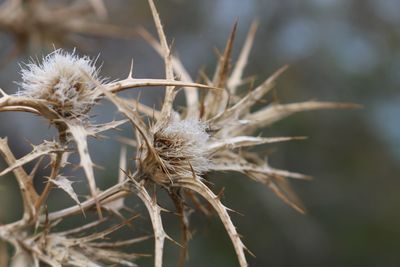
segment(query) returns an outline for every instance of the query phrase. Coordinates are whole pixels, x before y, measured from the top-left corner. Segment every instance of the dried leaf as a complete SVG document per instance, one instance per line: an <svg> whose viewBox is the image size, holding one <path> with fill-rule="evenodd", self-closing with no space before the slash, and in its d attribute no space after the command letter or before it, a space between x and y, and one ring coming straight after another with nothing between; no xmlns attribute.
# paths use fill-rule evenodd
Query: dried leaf
<svg viewBox="0 0 400 267"><path fill-rule="evenodd" d="M316 101L307 101L307 102L287 104L273 104L253 113L251 113L244 117L244 119L250 122L242 127L246 129L257 128L261 128L272 124L277 121L281 120L286 117L298 112L314 110L329 109L349 109L360 108L361 106L357 104L351 103L320 102Z"/></svg>
<svg viewBox="0 0 400 267"><path fill-rule="evenodd" d="M93 247L109 248L113 248L127 246L141 242L147 240L153 236L145 236L141 237L127 240L112 242L101 242L91 243Z"/></svg>
<svg viewBox="0 0 400 267"><path fill-rule="evenodd" d="M84 224L78 227L60 232L58 232L54 233L58 236L65 236L69 235L78 234L83 232L88 229L92 229L97 226L106 221L108 219L106 218L100 218L102 219L98 219L90 223Z"/></svg>
<svg viewBox="0 0 400 267"><path fill-rule="evenodd" d="M99 203L97 199L97 193L98 195L97 188L93 168L93 163L90 156L87 143L87 138L88 134L86 130L83 126L78 123L71 121L65 121L72 136L77 146L80 157L80 164L84 170L89 186L92 197L94 197L96 201L96 205L97 211L100 217L102 216L101 208Z"/></svg>
<svg viewBox="0 0 400 267"><path fill-rule="evenodd" d="M248 136L236 136L238 137L234 137L228 138L214 142L209 145L209 150L214 151L221 149L231 149L243 147L253 146L270 143L283 142L294 140L299 140L306 139L303 137L274 137L268 138Z"/></svg>
<svg viewBox="0 0 400 267"><path fill-rule="evenodd" d="M234 39L236 34L237 26L237 20L234 24L226 44L223 55L220 56L218 64L215 71L212 83L215 87L226 88L226 82L228 74L231 55L232 52ZM205 103L206 107L206 111L205 116L207 118L211 115L219 114L224 111L228 102L229 96L226 91L210 91L206 97Z"/></svg>
<svg viewBox="0 0 400 267"><path fill-rule="evenodd" d="M265 174L269 176L282 176L296 179L309 180L311 179L311 177L303 174L272 168L265 164L261 165L254 164L243 162L233 162L226 160L222 158L220 161L216 160L212 167L213 170L220 171L234 171L244 173L249 172L260 173Z"/></svg>
<svg viewBox="0 0 400 267"><path fill-rule="evenodd" d="M58 179L48 180L51 182L59 188L66 192L79 206L80 204L80 202L77 195L74 190L72 186L73 182L66 178L66 177L60 175L56 178Z"/></svg>
<svg viewBox="0 0 400 267"><path fill-rule="evenodd" d="M30 162L42 156L52 153L64 151L65 149L60 147L60 145L56 142L54 142L44 141L44 143L34 146L33 145L33 150L28 154L21 158L15 161L15 163L11 165L7 168L0 172L0 176L3 176L9 172Z"/></svg>
<svg viewBox="0 0 400 267"><path fill-rule="evenodd" d="M272 75L264 82L252 91L250 92L238 102L236 104L229 108L224 112L210 120L210 123L214 123L222 126L228 120L236 119L240 117L251 107L273 88L275 84L275 80L287 69L287 65L278 70Z"/></svg>
<svg viewBox="0 0 400 267"><path fill-rule="evenodd" d="M230 59L233 47L233 43L235 38L238 22L236 21L234 24L226 44L223 55L219 58L219 61L214 74L213 81L214 86L224 88L225 86L229 68Z"/></svg>
<svg viewBox="0 0 400 267"><path fill-rule="evenodd" d="M242 78L245 66L247 65L247 63L249 56L251 48L252 47L256 31L258 26L258 22L253 22L248 33L245 43L240 53L239 57L229 78L227 84L228 89L230 90L231 94L235 94L237 89L239 85L243 83Z"/></svg>
<svg viewBox="0 0 400 267"><path fill-rule="evenodd" d="M91 136L95 136L95 137L99 134L105 131L107 131L111 129L116 129L121 125L122 125L128 121L130 120L122 120L114 121L116 120L107 123L95 125L91 125L88 127L86 129L87 134Z"/></svg>
<svg viewBox="0 0 400 267"><path fill-rule="evenodd" d="M291 187L287 180L283 177L279 176L271 176L260 173L251 172L246 173L252 178L259 182L266 184L281 200L291 207L299 212L304 214L306 212L305 208L303 204Z"/></svg>

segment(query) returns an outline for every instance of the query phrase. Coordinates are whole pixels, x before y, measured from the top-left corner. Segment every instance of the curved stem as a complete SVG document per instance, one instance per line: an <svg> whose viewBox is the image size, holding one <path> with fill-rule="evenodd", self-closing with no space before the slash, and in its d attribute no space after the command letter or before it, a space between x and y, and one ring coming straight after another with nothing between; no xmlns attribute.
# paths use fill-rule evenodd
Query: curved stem
<svg viewBox="0 0 400 267"><path fill-rule="evenodd" d="M54 185L51 181L56 179L59 173L64 152L62 151L58 151L60 152L57 152L55 161L52 164L52 170L50 176L42 193L39 197L35 203L36 215L40 212L40 209L47 199L50 192ZM59 133L59 139L61 146L65 145L67 140L66 135L65 126L61 124L56 124L56 127Z"/></svg>
<svg viewBox="0 0 400 267"><path fill-rule="evenodd" d="M181 246L180 248L178 262L177 266L180 267L184 267L186 261L188 256L188 243L191 237L190 231L189 228L189 213L186 206L184 201L183 196L180 195L180 191L178 188L177 192L170 192L170 196L174 203L178 215L180 219L180 223L181 237L180 242Z"/></svg>
<svg viewBox="0 0 400 267"><path fill-rule="evenodd" d="M39 212L41 207L45 201L46 201L49 194L54 185L51 181L52 180L56 179L58 175L61 163L63 152L57 152L56 158L54 162L52 164L52 169L51 174L42 193L39 197L35 203L36 215Z"/></svg>
<svg viewBox="0 0 400 267"><path fill-rule="evenodd" d="M122 91L129 88L148 87L167 86L171 86L190 87L195 88L210 89L223 90L223 89L212 86L197 83L172 80L164 79L142 79L128 78L123 80L112 83L105 85L110 92L115 93Z"/></svg>
<svg viewBox="0 0 400 267"><path fill-rule="evenodd" d="M239 263L241 267L247 267L248 265L244 252L246 248L242 242L240 236L237 232L235 227L228 213L228 209L222 204L217 195L216 195L203 183L199 179L187 178L183 178L176 181L172 186L186 188L195 192L199 194L211 204L217 213L225 228L230 238L236 252Z"/></svg>
<svg viewBox="0 0 400 267"><path fill-rule="evenodd" d="M131 178L130 183L130 190L136 194L142 201L145 205L150 217L152 223L155 241L155 245L154 266L157 267L162 267L163 260L163 256L164 244L165 238L169 238L164 229L162 220L161 215L161 207L157 204L156 200L151 197L146 189L143 185L139 183L133 178Z"/></svg>

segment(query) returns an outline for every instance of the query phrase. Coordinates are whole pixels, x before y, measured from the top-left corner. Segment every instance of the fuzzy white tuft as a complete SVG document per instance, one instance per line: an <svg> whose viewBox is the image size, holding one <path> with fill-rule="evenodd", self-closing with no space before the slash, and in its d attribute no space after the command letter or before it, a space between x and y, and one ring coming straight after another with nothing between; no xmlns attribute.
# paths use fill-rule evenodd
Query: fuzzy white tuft
<svg viewBox="0 0 400 267"><path fill-rule="evenodd" d="M177 118L173 118L167 126L161 129L154 134L154 146L160 157L171 174L175 174L178 176L191 176L194 172L197 176L208 171L210 167L210 163L208 158L207 143L209 139L209 135L206 131L206 124L196 119L191 119L181 120Z"/></svg>
<svg viewBox="0 0 400 267"><path fill-rule="evenodd" d="M20 84L21 88L18 95L31 97L37 99L42 99L48 101L50 106L58 113L64 117L73 116L78 117L88 112L94 103L95 99L94 89L96 88L96 84L101 81L98 76L98 71L93 62L88 56L80 57L74 53L68 53L61 50L57 50L43 58L42 63L30 63L21 68L22 80Z"/></svg>

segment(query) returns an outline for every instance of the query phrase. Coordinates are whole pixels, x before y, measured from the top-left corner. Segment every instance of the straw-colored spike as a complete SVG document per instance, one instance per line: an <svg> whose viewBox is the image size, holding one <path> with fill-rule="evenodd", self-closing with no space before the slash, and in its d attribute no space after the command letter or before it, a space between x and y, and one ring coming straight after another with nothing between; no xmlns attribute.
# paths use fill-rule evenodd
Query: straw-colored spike
<svg viewBox="0 0 400 267"><path fill-rule="evenodd" d="M74 244L86 243L94 241L100 239L102 239L107 236L115 232L125 226L129 224L132 220L136 219L141 215L135 215L133 216L132 216L128 219L120 223L107 228L104 230L95 232L95 233L82 237L75 238L73 241Z"/></svg>
<svg viewBox="0 0 400 267"><path fill-rule="evenodd" d="M253 113L251 113L245 116L244 119L250 121L251 123L247 125L243 126L243 128L261 128L272 124L282 119L295 113L306 111L328 109L349 109L360 108L361 106L357 104L351 103L322 102L316 101L309 101L305 102L296 103L288 104L273 104Z"/></svg>
<svg viewBox="0 0 400 267"><path fill-rule="evenodd" d="M199 109L198 111L199 103L199 98L197 90L184 86L184 89L186 101L187 114L186 115L187 118L197 118L199 115ZM181 81L189 83L194 83L188 72L178 57L171 55L172 65L175 73ZM154 49L160 56L163 56L163 51L162 47L156 39L147 31L143 28L139 28L138 32Z"/></svg>
<svg viewBox="0 0 400 267"><path fill-rule="evenodd" d="M243 82L243 73L248 61L249 56L254 40L255 36L258 26L258 21L254 21L251 25L250 29L247 36L244 44L240 53L239 57L227 82L227 86L231 93L231 94L235 94L238 88Z"/></svg>
<svg viewBox="0 0 400 267"><path fill-rule="evenodd" d="M134 61L132 57L130 67L127 79L133 79L133 73Z"/></svg>
<svg viewBox="0 0 400 267"><path fill-rule="evenodd" d="M217 213L225 228L230 238L236 252L240 266L243 267L247 267L248 265L245 255L245 247L240 238L240 236L237 232L235 227L228 213L227 208L223 205L215 194L203 183L199 179L195 179L191 178L183 178L176 181L172 186L177 186L189 189L199 194L208 202L212 205L214 209Z"/></svg>
<svg viewBox="0 0 400 267"><path fill-rule="evenodd" d="M126 99L129 104L140 113L141 113L155 120L161 119L160 118L161 116L161 112L153 107L148 106L139 102L139 100L135 99Z"/></svg>
<svg viewBox="0 0 400 267"><path fill-rule="evenodd" d="M278 197L284 202L291 207L301 213L306 213L306 210L302 202L297 195L292 189L290 185L287 180L283 177L279 176L270 176L262 173L250 172L246 172L250 177L257 181L267 185L275 194Z"/></svg>
<svg viewBox="0 0 400 267"><path fill-rule="evenodd" d="M64 236L78 234L92 228L97 226L106 221L109 218L103 217L105 218L98 219L92 222L81 225L72 229L65 230L60 232L55 232L55 234L62 236Z"/></svg>
<svg viewBox="0 0 400 267"><path fill-rule="evenodd" d="M0 88L0 93L2 97L6 97L9 96L8 94L4 92L4 90Z"/></svg>
<svg viewBox="0 0 400 267"><path fill-rule="evenodd" d="M227 78L229 69L230 58L232 50L233 43L236 32L237 23L236 21L228 38L223 54L219 56L218 64L217 64L211 84L217 86L225 88ZM214 117L222 113L226 107L228 102L229 96L227 91L221 91L213 92L209 91L204 99L204 112L202 112L202 118L207 119Z"/></svg>
<svg viewBox="0 0 400 267"><path fill-rule="evenodd" d="M156 27L163 53L163 57L165 66L165 74L167 80L174 80L174 76L172 62L171 53L161 22L159 15L153 0L148 0L149 5L150 7L154 22ZM157 121L158 125L162 124L168 121L170 118L173 107L173 102L175 98L177 92L173 86L167 86L161 112L163 116L161 117L162 121L158 122Z"/></svg>
<svg viewBox="0 0 400 267"><path fill-rule="evenodd" d="M113 242L99 242L93 243L91 244L95 247L104 248L113 248L127 246L141 242L149 239L153 237L149 235L150 236L144 236L142 237L125 240Z"/></svg>
<svg viewBox="0 0 400 267"><path fill-rule="evenodd" d="M225 88L228 77L228 75L230 64L230 60L233 47L233 43L235 38L237 27L238 22L236 21L234 24L228 39L222 56L220 56L218 64L216 68L212 82L213 85L220 88ZM225 109L228 103L229 98L228 91L216 91L214 92L210 91L206 98L206 103L207 107L206 118L222 113Z"/></svg>
<svg viewBox="0 0 400 267"><path fill-rule="evenodd" d="M291 178L296 179L306 180L310 180L311 178L310 176L302 174L278 169L269 167L267 164L260 165L248 163L240 162L232 162L228 160L224 160L223 158L220 160L216 160L212 166L212 169L218 171L234 171L244 173L248 172L261 173L272 176L277 175Z"/></svg>
<svg viewBox="0 0 400 267"><path fill-rule="evenodd" d="M235 21L225 47L223 55L219 58L219 61L215 71L212 83L217 87L225 87L228 73L229 69L230 60L233 47L233 43L235 38L238 23L239 22Z"/></svg>
<svg viewBox="0 0 400 267"><path fill-rule="evenodd" d="M223 113L211 119L209 123L223 123L227 121L227 120L231 120L237 118L241 115L251 107L258 101L263 97L273 88L275 84L275 80L287 69L287 65L278 70L272 75L264 82L252 91L250 92L238 102Z"/></svg>
<svg viewBox="0 0 400 267"><path fill-rule="evenodd" d="M118 129L118 127L124 124L130 120L125 119L123 120L116 120L106 123L94 125L89 125L86 129L88 135L96 137L101 133L112 129Z"/></svg>
<svg viewBox="0 0 400 267"><path fill-rule="evenodd" d="M104 86L109 92L116 93L130 88L149 87L165 86L182 87L205 89L223 90L211 85L206 85L198 83L180 81L165 79L140 79L136 78L130 79L125 79L110 83ZM0 98L0 108L3 106ZM103 94L100 91L99 96ZM17 102L14 106L19 104ZM22 103L18 105L23 105Z"/></svg>
<svg viewBox="0 0 400 267"><path fill-rule="evenodd" d="M214 151L216 151L222 149L232 149L246 147L259 145L272 143L292 141L293 140L303 140L306 138L304 137L263 137L243 136L238 136L234 137L226 138L225 139L214 142L209 145L209 150Z"/></svg>

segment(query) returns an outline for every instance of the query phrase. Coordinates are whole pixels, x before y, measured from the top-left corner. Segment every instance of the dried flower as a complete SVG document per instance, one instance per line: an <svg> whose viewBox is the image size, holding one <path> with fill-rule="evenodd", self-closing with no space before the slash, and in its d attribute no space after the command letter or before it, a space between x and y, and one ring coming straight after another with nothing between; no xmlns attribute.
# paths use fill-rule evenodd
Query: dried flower
<svg viewBox="0 0 400 267"><path fill-rule="evenodd" d="M24 96L47 101L48 105L60 115L63 117L71 117L69 116L79 117L87 113L93 105L96 97L94 93L97 83L103 82L98 76L98 70L95 66L95 62L86 56L80 57L74 53L68 53L59 49L43 58L41 63L30 63L25 65L21 70L22 76L21 88L18 94Z"/></svg>
<svg viewBox="0 0 400 267"><path fill-rule="evenodd" d="M210 135L206 131L206 124L196 119L190 119L182 120L176 115L165 127L156 131L153 135L154 148L158 155L161 161L161 166L165 167L164 169L159 167L152 171L144 169L152 179L166 182L168 178L173 179L173 177L184 177L192 175L193 171L197 175L201 175L209 171L210 165L208 157L207 144ZM143 159L143 165L146 165L147 159Z"/></svg>
<svg viewBox="0 0 400 267"><path fill-rule="evenodd" d="M183 267L186 257L186 245L190 237L188 212L185 207L190 198L198 208L208 211L196 199L193 192L203 197L216 212L224 225L234 247L241 267L246 267L245 247L228 213L228 209L204 182L206 178L204 174L214 171L232 171L246 174L250 178L266 185L288 204L299 211L304 212L301 203L291 188L287 178L308 179L306 175L273 168L269 166L265 159L256 153L244 150L262 144L299 139L299 137L259 137L254 135L258 129L268 126L294 113L307 110L341 108L353 108L357 105L349 104L309 101L301 103L287 104L272 103L257 110L255 106L264 96L274 88L276 80L286 67L280 69L264 82L242 97L239 93L239 87L247 82L242 77L256 29L256 24L253 24L238 60L231 73L229 66L231 52L236 29L235 25L214 73L213 79L206 79L209 85L227 90L208 90L202 100L196 92L185 86L186 108L181 112L176 112L172 105L179 88L167 86L163 105L160 111L152 109L143 105L131 106L122 99L104 90L106 97L113 102L137 129L136 141L127 143L135 144L138 150L138 173L131 178L135 192L142 192L146 190L143 185L138 184L139 179L144 184L154 182L167 189L180 215L182 230L181 241L184 245L181 251L179 265ZM175 75L182 78L183 82L193 82L178 58L172 57L161 23L158 13L152 0L149 1L159 38L159 42L143 29L141 33L164 59L166 79L173 80ZM163 244L166 234L163 229L161 217L157 203L144 201L152 219L155 236L155 266L160 267L162 263ZM138 111L155 119L152 126L146 125L139 115Z"/></svg>
<svg viewBox="0 0 400 267"><path fill-rule="evenodd" d="M124 217L121 211L126 209L124 201L126 196L133 193L139 197L148 211L154 234L154 267L162 267L164 240L171 239L165 232L162 219L162 209L158 204L155 194L150 194L149 189L166 189L174 204L181 223L181 246L179 266L183 266L187 258L187 245L191 236L189 224L189 207L193 206L208 215L211 208L217 213L231 240L241 267L247 267L246 250L228 212L227 208L206 182L206 174L217 171L228 171L239 172L267 186L279 197L298 211L304 211L301 203L292 190L287 178L307 179L308 176L271 167L262 156L246 149L264 144L292 140L299 137L265 137L255 136L258 129L268 126L294 113L308 110L358 107L353 104L310 101L288 104L271 103L257 109L256 104L275 87L276 80L286 67L282 68L242 97L239 86L247 84L243 74L255 33L256 23L252 26L236 64L230 70L230 58L236 25L218 62L213 78L206 80L207 85L194 83L179 60L172 55L164 33L158 13L152 0L148 0L159 36L159 42L142 29L142 34L163 58L165 63L165 79L136 79L132 77L132 67L128 78L108 84L98 77L98 71L91 59L57 50L43 59L39 64L29 63L22 70L21 89L17 95L8 95L1 91L0 111L20 111L38 114L50 120L56 127L59 133L59 140L34 146L33 151L17 160L8 146L6 138L0 140L0 153L9 167L0 172L1 176L13 171L18 182L24 205L23 218L13 223L0 226L0 239L11 243L20 253L22 261L31 260L37 266L43 263L53 266L69 265L78 266L102 266L106 264L119 264L127 266L136 266L130 261L137 256L110 249L122 245L131 244L134 240L99 242L104 237L127 223L125 217L122 223L108 227L103 231L87 234L86 230L92 226L101 224L111 214ZM91 136L95 136L129 121L135 129L135 136L126 142L137 148L136 171L132 172L128 166L126 150L122 150L117 184L103 191L98 190L87 140ZM75 192L71 181L61 173L67 162L69 154L67 150L71 142L75 143L89 187L91 196L82 202ZM165 97L161 110L156 110L138 102L125 100L115 94L132 87L166 86ZM127 119L99 125L92 125L87 114L102 96L110 100ZM99 218L92 222L64 232L54 232L54 226L67 217L97 207ZM77 204L65 209L43 214L49 193L55 187L62 188ZM51 169L45 189L38 193L32 183L42 157L49 157ZM182 86L185 92L186 108L177 113L173 106L175 97ZM35 169L28 175L23 168L24 164L37 160ZM204 98L200 98L199 89L207 89ZM205 205L197 199L198 194L210 205ZM28 229L36 225L35 235ZM175 76L181 77L182 81L175 80ZM103 217L102 212L108 213Z"/></svg>

